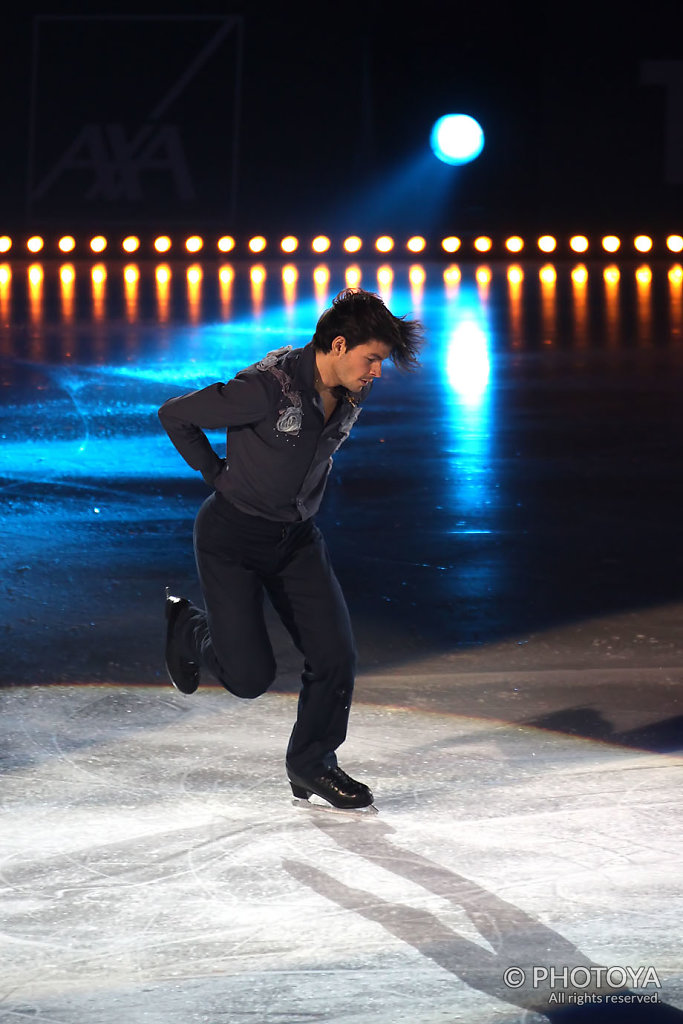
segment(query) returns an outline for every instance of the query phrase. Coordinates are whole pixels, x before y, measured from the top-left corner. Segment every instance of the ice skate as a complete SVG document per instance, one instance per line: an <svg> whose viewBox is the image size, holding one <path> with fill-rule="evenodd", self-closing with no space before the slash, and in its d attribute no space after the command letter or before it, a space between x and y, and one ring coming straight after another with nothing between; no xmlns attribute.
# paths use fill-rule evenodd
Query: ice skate
<svg viewBox="0 0 683 1024"><path fill-rule="evenodd" d="M197 690L199 683L199 666L196 662L189 660L182 655L176 633L176 626L178 617L183 609L190 607L187 599L171 595L167 586L165 612L167 623L165 653L165 664L169 678L177 690L186 695L192 694Z"/></svg>
<svg viewBox="0 0 683 1024"><path fill-rule="evenodd" d="M293 795L298 799L307 800L313 793L339 809L365 808L373 804L373 796L369 788L364 784L353 779L339 767L335 767L312 779L303 779L288 769L288 776Z"/></svg>

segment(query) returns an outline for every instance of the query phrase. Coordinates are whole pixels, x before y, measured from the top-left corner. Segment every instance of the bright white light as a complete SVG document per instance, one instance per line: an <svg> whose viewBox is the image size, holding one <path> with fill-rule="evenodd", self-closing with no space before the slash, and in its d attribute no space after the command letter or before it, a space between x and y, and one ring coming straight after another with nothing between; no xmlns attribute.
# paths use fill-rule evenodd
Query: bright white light
<svg viewBox="0 0 683 1024"><path fill-rule="evenodd" d="M461 114L449 114L438 119L432 129L430 139L431 148L439 160L452 165L461 165L472 161L477 158L484 148L484 133L478 122L469 115Z"/></svg>
<svg viewBox="0 0 683 1024"><path fill-rule="evenodd" d="M480 326L472 321L463 321L454 331L449 344L447 358L447 374L450 385L466 404L476 404L486 390L490 374L490 364L486 334Z"/></svg>

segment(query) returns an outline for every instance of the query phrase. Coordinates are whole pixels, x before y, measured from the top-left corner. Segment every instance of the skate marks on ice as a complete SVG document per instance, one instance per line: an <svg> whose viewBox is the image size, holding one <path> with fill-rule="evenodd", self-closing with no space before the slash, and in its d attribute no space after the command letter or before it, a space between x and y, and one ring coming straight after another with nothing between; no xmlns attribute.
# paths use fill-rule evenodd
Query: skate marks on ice
<svg viewBox="0 0 683 1024"><path fill-rule="evenodd" d="M296 706L296 697L271 693L256 705L207 688L189 700L166 688L21 687L0 693L0 739L6 752L0 796L0 884L4 918L0 935L0 1022L18 1024L28 1016L55 1024L106 1024L144 1017L145 1024L201 1024L227 1019L232 1023L394 1024L407 1016L420 1024L509 1024L516 1007L538 1006L538 995L503 990L501 972L524 956L558 964L656 963L670 1000L680 954L676 913L681 839L678 760L490 721L356 703L341 763L374 788L377 814L293 805L282 761Z"/></svg>

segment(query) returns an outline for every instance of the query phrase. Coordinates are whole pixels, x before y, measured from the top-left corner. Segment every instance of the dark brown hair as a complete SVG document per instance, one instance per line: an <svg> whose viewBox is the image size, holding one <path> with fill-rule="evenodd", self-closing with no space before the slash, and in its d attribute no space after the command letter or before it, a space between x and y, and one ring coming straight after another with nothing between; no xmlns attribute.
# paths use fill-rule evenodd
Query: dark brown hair
<svg viewBox="0 0 683 1024"><path fill-rule="evenodd" d="M334 338L340 336L344 338L349 349L373 340L384 342L391 350L389 358L401 370L415 370L419 364L418 355L424 340L424 329L419 321L393 315L378 295L359 289L348 289L338 294L331 305L319 318L313 338L314 347L325 352L330 351Z"/></svg>

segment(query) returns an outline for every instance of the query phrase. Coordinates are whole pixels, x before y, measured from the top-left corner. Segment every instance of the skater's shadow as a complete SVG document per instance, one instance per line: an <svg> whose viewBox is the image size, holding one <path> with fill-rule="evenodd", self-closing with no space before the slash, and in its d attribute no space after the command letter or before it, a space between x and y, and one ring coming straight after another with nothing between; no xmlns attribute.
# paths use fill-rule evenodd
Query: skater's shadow
<svg viewBox="0 0 683 1024"><path fill-rule="evenodd" d="M602 712L592 707L579 706L562 709L521 723L530 726L630 748L647 750L660 753L670 753L683 749L683 716L679 715L653 722L624 731L616 731Z"/></svg>
<svg viewBox="0 0 683 1024"><path fill-rule="evenodd" d="M326 872L303 861L285 859L284 868L291 876L336 904L384 927L387 931L475 989L500 1000L543 1015L557 1024L599 1024L651 1021L683 1024L683 1012L661 1003L633 1003L607 1004L604 995L634 996L629 990L595 986L583 989L585 972L579 972L579 987L562 989L559 984L532 983L534 967L552 966L556 971L598 967L575 945L527 913L474 883L417 853L397 846L387 839L396 831L377 816L348 821L323 810L312 813L313 824L338 844L366 860L404 878L461 908L492 951L447 927L433 912L393 902L342 883ZM579 1005L567 1001L571 993L595 995L596 1002ZM647 987L648 996L656 996L657 988ZM558 992L564 991L564 1006L559 1003ZM512 984L506 984L506 971L514 970L508 977Z"/></svg>

